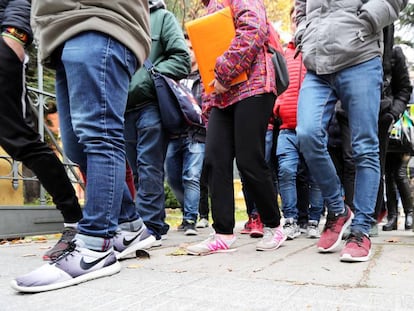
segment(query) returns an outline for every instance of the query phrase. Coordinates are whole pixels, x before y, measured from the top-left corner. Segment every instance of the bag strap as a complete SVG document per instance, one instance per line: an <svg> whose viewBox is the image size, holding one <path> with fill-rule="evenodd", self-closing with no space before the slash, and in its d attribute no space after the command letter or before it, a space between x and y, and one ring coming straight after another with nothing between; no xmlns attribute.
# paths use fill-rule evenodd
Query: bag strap
<svg viewBox="0 0 414 311"><path fill-rule="evenodd" d="M152 62L150 61L152 60L146 59L144 62L144 66L148 72L152 75L154 75L156 73L155 68Z"/></svg>

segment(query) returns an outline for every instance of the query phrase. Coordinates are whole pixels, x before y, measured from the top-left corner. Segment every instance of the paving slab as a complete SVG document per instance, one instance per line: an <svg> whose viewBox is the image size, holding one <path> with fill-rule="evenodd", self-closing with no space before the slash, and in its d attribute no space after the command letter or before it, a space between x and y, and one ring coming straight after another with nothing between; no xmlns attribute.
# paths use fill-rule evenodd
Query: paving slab
<svg viewBox="0 0 414 311"><path fill-rule="evenodd" d="M211 228L199 229L199 236L189 237L172 229L161 247L149 250L150 259L132 258L122 261L122 271L116 275L91 281L67 288L48 292L33 294L21 294L14 291L8 283L17 275L28 272L42 264L42 256L46 249L54 244L56 240L50 240L45 243L30 243L19 245L0 245L0 311L57 309L62 310L215 310L223 311L234 310L359 310L414 310L414 232L401 230L381 233L379 237L372 238L373 250L372 260L364 263L343 263L339 261L339 253L321 254L317 252L316 241L302 236L292 241L286 241L277 251L255 252L255 245L259 240L238 234L237 251L205 256L182 255L181 249L190 243L204 240L211 232ZM242 224L238 222L236 232L241 228Z"/></svg>

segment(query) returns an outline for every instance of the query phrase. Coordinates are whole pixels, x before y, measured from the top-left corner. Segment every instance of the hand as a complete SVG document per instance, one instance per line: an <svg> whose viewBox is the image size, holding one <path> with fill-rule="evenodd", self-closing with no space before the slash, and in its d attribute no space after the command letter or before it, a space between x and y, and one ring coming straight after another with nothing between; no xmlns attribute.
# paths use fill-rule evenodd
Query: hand
<svg viewBox="0 0 414 311"><path fill-rule="evenodd" d="M295 33L294 40L296 48L300 48L301 46L302 37L304 33L305 29L300 29Z"/></svg>
<svg viewBox="0 0 414 311"><path fill-rule="evenodd" d="M215 79L211 82L210 82L209 86L212 86L214 89L214 93L219 94L221 94L229 90L229 88L224 87L222 84Z"/></svg>
<svg viewBox="0 0 414 311"><path fill-rule="evenodd" d="M5 36L3 36L3 39L6 44L11 48L22 62L24 61L25 55L25 51L23 45L15 40Z"/></svg>

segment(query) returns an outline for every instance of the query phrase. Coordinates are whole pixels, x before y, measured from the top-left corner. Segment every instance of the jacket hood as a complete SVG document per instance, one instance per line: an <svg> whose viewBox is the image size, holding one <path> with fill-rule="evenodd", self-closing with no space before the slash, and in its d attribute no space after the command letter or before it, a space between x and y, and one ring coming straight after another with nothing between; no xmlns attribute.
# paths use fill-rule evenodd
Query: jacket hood
<svg viewBox="0 0 414 311"><path fill-rule="evenodd" d="M150 12L152 12L158 9L166 9L166 5L164 1L162 0L149 0L149 6Z"/></svg>

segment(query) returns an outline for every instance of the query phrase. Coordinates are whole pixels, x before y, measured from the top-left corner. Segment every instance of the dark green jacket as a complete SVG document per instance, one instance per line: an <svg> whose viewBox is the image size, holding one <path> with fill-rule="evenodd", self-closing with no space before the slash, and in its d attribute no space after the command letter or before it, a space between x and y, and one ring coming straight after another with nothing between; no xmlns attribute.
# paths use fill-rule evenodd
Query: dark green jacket
<svg viewBox="0 0 414 311"><path fill-rule="evenodd" d="M191 70L191 57L182 30L173 14L162 7L154 9L153 4L150 16L150 24L152 44L149 58L154 65L156 70L167 76L177 80L187 77ZM127 107L127 111L138 109L150 103L156 102L156 95L154 85L150 76L143 66L133 75L130 85ZM150 0L150 9L152 3Z"/></svg>

